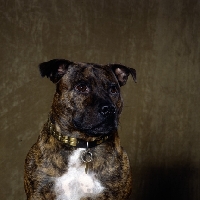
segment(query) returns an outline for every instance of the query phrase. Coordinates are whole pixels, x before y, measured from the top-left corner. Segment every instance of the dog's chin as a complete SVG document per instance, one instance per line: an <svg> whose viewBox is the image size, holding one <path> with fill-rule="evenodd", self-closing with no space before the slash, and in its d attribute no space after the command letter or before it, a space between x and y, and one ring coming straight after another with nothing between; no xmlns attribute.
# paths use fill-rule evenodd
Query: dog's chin
<svg viewBox="0 0 200 200"><path fill-rule="evenodd" d="M111 124L111 122L107 123L109 122L99 123L98 125L92 126L91 124L87 126L85 124L83 125L80 123L74 122L74 126L80 131L84 133L89 136L93 137L97 137L102 136L109 135L115 131L117 130L117 122L113 121Z"/></svg>
<svg viewBox="0 0 200 200"><path fill-rule="evenodd" d="M82 131L87 135L93 137L98 137L102 136L109 135L112 133L114 133L112 132L117 130L117 128L115 127L107 127L106 129L102 128L87 129L83 130Z"/></svg>

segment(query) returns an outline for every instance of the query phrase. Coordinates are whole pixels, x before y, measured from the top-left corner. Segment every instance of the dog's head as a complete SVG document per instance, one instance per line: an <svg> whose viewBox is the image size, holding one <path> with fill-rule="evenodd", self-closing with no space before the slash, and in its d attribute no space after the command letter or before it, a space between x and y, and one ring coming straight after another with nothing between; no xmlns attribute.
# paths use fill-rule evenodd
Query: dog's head
<svg viewBox="0 0 200 200"><path fill-rule="evenodd" d="M136 83L136 70L119 64L100 65L88 63L76 63L62 59L55 59L42 63L39 65L41 76L50 78L51 81L56 84L56 91L53 102L52 108L53 118L62 128L72 132L75 131L79 131L90 136L98 136L108 134L117 128L119 118L122 108L122 100L120 94L120 87L125 84L130 73Z"/></svg>

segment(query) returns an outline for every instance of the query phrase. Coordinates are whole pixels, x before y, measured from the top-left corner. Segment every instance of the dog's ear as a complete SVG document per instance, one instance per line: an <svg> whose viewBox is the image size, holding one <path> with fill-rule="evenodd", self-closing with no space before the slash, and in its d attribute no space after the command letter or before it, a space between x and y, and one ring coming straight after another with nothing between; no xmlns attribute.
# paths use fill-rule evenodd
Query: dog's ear
<svg viewBox="0 0 200 200"><path fill-rule="evenodd" d="M73 62L63 59L54 59L47 62L44 62L39 65L39 68L41 76L44 77L50 78L50 79L53 83L57 83L62 77L66 72L69 65L73 63Z"/></svg>
<svg viewBox="0 0 200 200"><path fill-rule="evenodd" d="M136 77L136 70L132 68L129 68L123 65L119 64L112 64L108 65L110 66L114 73L117 78L118 81L120 86L122 86L126 84L129 74L130 76L130 73L135 83L137 82Z"/></svg>

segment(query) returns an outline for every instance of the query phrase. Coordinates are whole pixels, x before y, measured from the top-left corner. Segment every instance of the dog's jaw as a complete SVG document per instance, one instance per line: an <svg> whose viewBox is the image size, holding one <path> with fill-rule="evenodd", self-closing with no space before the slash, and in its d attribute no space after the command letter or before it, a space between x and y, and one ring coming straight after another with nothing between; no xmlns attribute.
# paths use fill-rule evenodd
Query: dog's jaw
<svg viewBox="0 0 200 200"><path fill-rule="evenodd" d="M79 200L84 197L93 197L103 192L104 188L100 182L94 175L95 174L91 173L86 174L85 171L85 167L83 163L82 165L80 158L81 154L85 149L78 148L69 158L69 162L68 171L60 177L56 178L55 181L55 191L57 196L57 200L63 199L74 200Z"/></svg>

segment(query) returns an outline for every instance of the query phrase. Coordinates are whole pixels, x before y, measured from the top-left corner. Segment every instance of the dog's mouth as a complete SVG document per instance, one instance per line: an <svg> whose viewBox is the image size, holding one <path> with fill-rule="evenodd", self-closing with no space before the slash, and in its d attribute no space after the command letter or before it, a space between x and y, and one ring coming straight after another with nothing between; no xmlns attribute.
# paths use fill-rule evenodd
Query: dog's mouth
<svg viewBox="0 0 200 200"><path fill-rule="evenodd" d="M80 131L85 133L86 134L90 136L95 136L108 135L114 131L115 130L117 130L117 121L114 116L112 117L111 117L99 122L100 123L91 124L93 123L87 124L85 123L81 120L73 120L73 123L76 128Z"/></svg>

